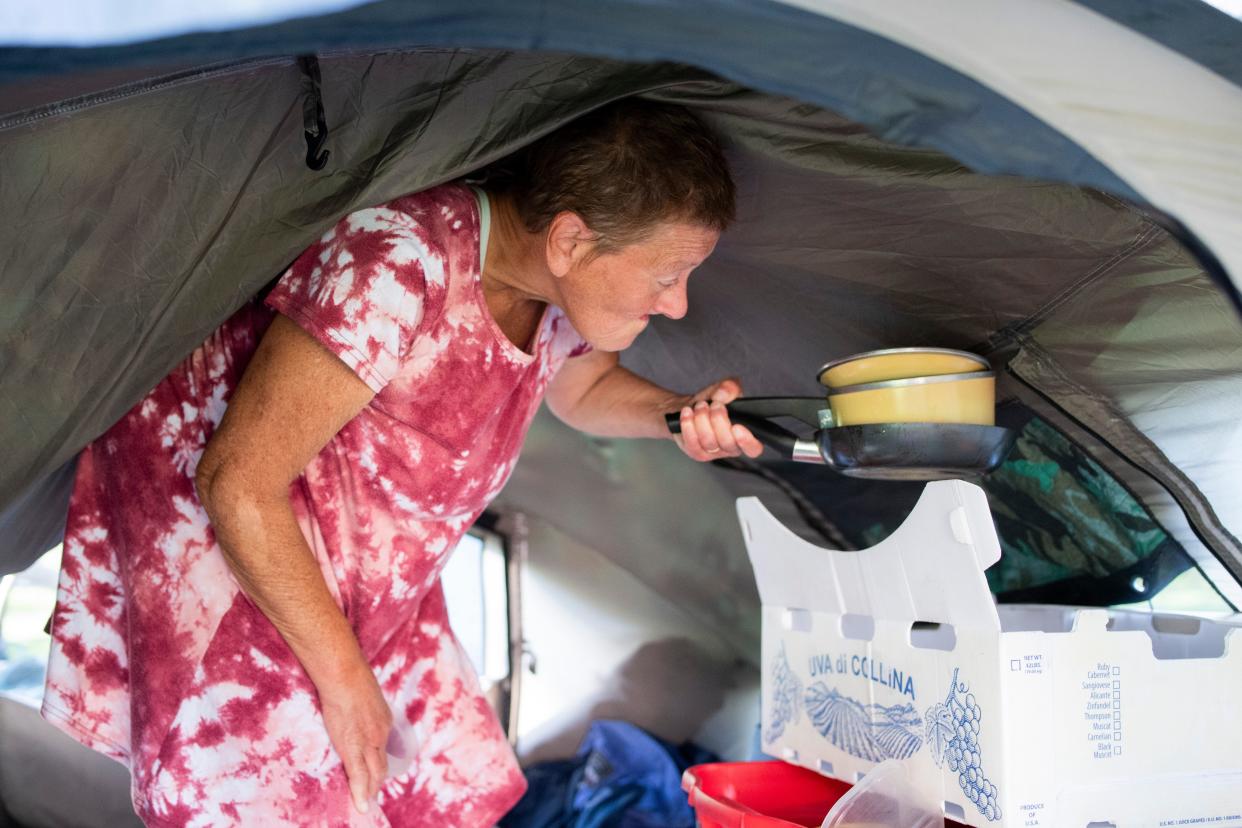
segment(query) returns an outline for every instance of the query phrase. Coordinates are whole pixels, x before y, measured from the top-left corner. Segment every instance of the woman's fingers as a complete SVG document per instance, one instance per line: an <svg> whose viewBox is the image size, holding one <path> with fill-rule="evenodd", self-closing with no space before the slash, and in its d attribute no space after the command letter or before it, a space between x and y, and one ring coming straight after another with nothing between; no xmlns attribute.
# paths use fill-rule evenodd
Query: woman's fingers
<svg viewBox="0 0 1242 828"><path fill-rule="evenodd" d="M738 446L745 455L753 459L758 457L764 452L764 445L744 426L735 424L731 427Z"/></svg>
<svg viewBox="0 0 1242 828"><path fill-rule="evenodd" d="M355 809L361 814L366 814L369 810L370 791L372 783L365 755L365 749L359 745L346 752L342 759Z"/></svg>
<svg viewBox="0 0 1242 828"><path fill-rule="evenodd" d="M711 406L703 400L695 404L694 415L694 424L699 444L705 454L714 455L721 453L721 448L716 431L712 424L711 417Z"/></svg>
<svg viewBox="0 0 1242 828"><path fill-rule="evenodd" d="M376 798L383 783L387 776L387 758L383 746L369 744L359 735L360 743L347 751L348 759L343 761L355 810L363 814L368 812L370 802Z"/></svg>
<svg viewBox="0 0 1242 828"><path fill-rule="evenodd" d="M378 795L379 790L387 776L387 758L384 746L371 745L364 753L370 778L369 794L368 799L373 799Z"/></svg>
<svg viewBox="0 0 1242 828"><path fill-rule="evenodd" d="M681 434L678 441L685 453L695 460L706 461L743 455L754 458L762 454L763 446L747 428L731 422L726 405L742 395L741 383L730 377L698 393L695 403L682 409L680 415Z"/></svg>
<svg viewBox="0 0 1242 828"><path fill-rule="evenodd" d="M681 440L684 451L694 459L702 459L705 453L699 441L695 420L694 409L688 406L681 411Z"/></svg>
<svg viewBox="0 0 1242 828"><path fill-rule="evenodd" d="M727 409L722 402L713 402L709 407L709 419L715 440L722 455L733 457L738 456L741 452L732 430L732 426Z"/></svg>
<svg viewBox="0 0 1242 828"><path fill-rule="evenodd" d="M724 404L731 402L739 397L742 393L742 389L739 381L734 378L726 378L720 382L713 388L708 396L709 402L718 402Z"/></svg>
<svg viewBox="0 0 1242 828"><path fill-rule="evenodd" d="M387 776L386 744L392 729L393 715L368 664L360 663L355 673L335 683L317 688L322 708L324 724L332 744L341 761L354 807L361 814L366 814Z"/></svg>
<svg viewBox="0 0 1242 828"><path fill-rule="evenodd" d="M681 442L686 453L694 459L702 461L738 456L747 450L739 443L725 406L720 403L709 404L701 401L692 408L683 408L681 415ZM744 434L754 444L753 440L748 431Z"/></svg>

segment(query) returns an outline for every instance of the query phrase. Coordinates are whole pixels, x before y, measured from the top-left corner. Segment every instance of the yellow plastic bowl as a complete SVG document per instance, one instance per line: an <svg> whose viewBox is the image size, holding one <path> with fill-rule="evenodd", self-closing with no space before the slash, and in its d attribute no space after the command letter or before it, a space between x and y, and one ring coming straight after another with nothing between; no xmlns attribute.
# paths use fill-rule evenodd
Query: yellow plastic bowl
<svg viewBox="0 0 1242 828"><path fill-rule="evenodd" d="M941 348L912 347L880 350L859 354L830 362L821 368L818 377L820 383L831 389L892 380L985 371L991 369L988 360L970 352Z"/></svg>
<svg viewBox="0 0 1242 828"><path fill-rule="evenodd" d="M913 378L862 384L830 391L828 397L834 426L918 422L993 425L995 416L995 376L992 371Z"/></svg>

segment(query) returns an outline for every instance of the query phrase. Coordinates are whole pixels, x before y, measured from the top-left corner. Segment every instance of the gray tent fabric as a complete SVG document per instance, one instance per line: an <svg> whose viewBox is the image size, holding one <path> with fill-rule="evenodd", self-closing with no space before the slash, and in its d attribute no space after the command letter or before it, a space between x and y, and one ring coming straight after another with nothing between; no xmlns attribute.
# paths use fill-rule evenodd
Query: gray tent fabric
<svg viewBox="0 0 1242 828"><path fill-rule="evenodd" d="M192 348L344 213L446 181L493 160L595 105L660 85L703 78L703 72L673 67L627 65L573 58L431 50L415 54L340 59L323 63L324 95L333 129L334 164L320 176L306 169L301 106L301 74L292 60L266 61L125 88L69 117L63 112L0 131L4 173L0 178L0 203L24 205L23 218L0 227L0 269L5 275L0 344L0 417L7 425L8 461L0 472L0 504L7 505L36 480L64 463L126 411ZM525 95L511 94L514 82L528 89Z"/></svg>
<svg viewBox="0 0 1242 828"><path fill-rule="evenodd" d="M76 466L76 455L50 474L25 487L14 500L0 510L0 574L18 572L32 564L39 556L59 543L63 537Z"/></svg>
<svg viewBox="0 0 1242 828"><path fill-rule="evenodd" d="M1238 542L1201 495L1129 421L1122 409L1140 410L1143 391L1195 380L1188 366L1211 372L1216 382L1242 392L1242 333L1226 303L1186 251L1148 216L1105 194L1020 180L979 176L912 151L886 146L864 134L855 135L847 163L834 168L820 145L797 152L776 148L772 136L752 142L765 156L779 155L792 169L745 156L746 134L773 128L750 113L743 117L718 116L714 123L734 137L744 170L764 177L743 183L744 212L711 263L711 278L690 283L692 304L705 310L677 323L657 320L650 335L625 358L636 370L688 388L686 372L731 363L754 367L746 388L751 394L816 393L815 368L832 355L909 342L943 342L989 354L995 363L1021 369L1014 378L1040 388L1051 370L1097 369L1072 386L1044 387L1045 392L1174 493L1200 536L1237 578ZM1231 434L1229 407L1217 406L1187 414L1205 445L1212 445L1211 432ZM757 212L778 199L781 205L816 205L817 218L768 223ZM765 283L767 302L757 303L756 278ZM1033 371L1034 354L1046 357L1047 370ZM809 131L824 135L829 125L818 121ZM1125 347L1127 354L1107 360L1110 350ZM1224 474L1234 460L1218 457ZM1062 321L1082 320L1067 333ZM722 341L737 349L720 356ZM1160 312L1187 303L1177 315ZM1142 374L1142 380L1129 379L1125 369ZM1041 340L1063 337L1046 349Z"/></svg>
<svg viewBox="0 0 1242 828"><path fill-rule="evenodd" d="M970 73L903 43L897 33L846 21L867 18L868 5L844 0L718 0L691 4L676 0L638 0L610 3L606 11L564 0L534 6L478 0L455 4L452 14L430 0L381 0L337 13L227 32L200 33L151 42L85 50L48 48L0 50L0 82L73 70L207 62L218 59L331 50L374 52L417 44L566 51L627 60L673 60L691 63L748 86L826 106L864 124L876 134L894 142L940 149L979 171L1039 177L1100 188L1140 204L1144 200L1129 182L1061 132L1050 117L1037 117ZM1236 84L1232 52L1242 51L1242 24L1214 10L1185 8L1196 0L1134 0L1123 12L1107 1L1083 4L1121 23L1112 34L1141 32ZM1213 248L1175 218L1168 223L1200 257L1209 272L1242 311L1242 296ZM1213 224L1211 212L1172 194L1178 183L1162 180L1153 203L1169 198L1195 213L1198 225ZM967 25L981 17L969 0L936 7L944 17ZM924 8L907 0L878 11L880 17L915 18ZM1170 67L1169 54L1153 54L1127 49L1130 59ZM1064 14L1071 6L1052 8L1067 26L1089 24L1092 14ZM1200 227L1231 257L1239 254L1217 228ZM1151 125L1158 134L1163 117L1174 123L1186 113L1157 113ZM1080 87L1071 74L1051 81L1053 87ZM1203 124L1207 132L1228 132L1228 122ZM1004 35L1003 19L1020 11L1013 6L994 18ZM1046 48L1056 49L1058 34L1044 31ZM1230 110L1237 102L1216 99L1215 109ZM1095 59L1081 50L1067 65ZM1181 72L1177 83L1201 83ZM989 82L1012 87L1003 74ZM1037 20L1017 24L1024 30Z"/></svg>
<svg viewBox="0 0 1242 828"><path fill-rule="evenodd" d="M815 368L833 356L895 344L926 342L986 352L997 368L1027 365L1038 351L1118 419L1123 429L1110 431L1088 399L1045 388L1078 419L1175 494L1209 548L1238 573L1238 545L1191 478L1179 475L1157 445L1133 441L1144 404L1125 374L1100 370L1095 358L1121 342L1146 354L1159 351L1161 330L1199 330L1204 311L1220 322L1212 352L1192 334L1156 362L1163 383L1185 366L1199 366L1232 383L1242 376L1238 328L1226 297L1152 215L1099 190L973 171L936 149L895 145L850 118L800 100L754 91L684 65L627 63L549 53L431 48L381 54L320 56L332 162L319 174L305 168L303 76L293 58L271 58L183 71L22 114L0 124L0 204L21 205L20 218L0 227L0 410L9 462L0 471L0 510L11 527L33 512L17 502L129 408L184 355L345 212L464 175L597 106L624 95L641 94L691 105L725 136L740 185L740 219L691 284L691 316L677 323L658 322L625 357L625 363L672 387L690 390L728 371L741 374L749 394L815 394ZM1151 301L1155 290L1194 298L1193 307ZM915 138L901 131L897 105L889 137ZM5 565L30 550L4 549ZM1042 149L1060 163L1075 153ZM1045 380L1029 370L1021 377L1036 386ZM1094 290L1108 301L1081 301Z"/></svg>
<svg viewBox="0 0 1242 828"><path fill-rule="evenodd" d="M840 21L769 0L710 0L693 4L631 0L609 3L605 18L598 7L569 0L551 0L537 4L499 3L494 0L460 0L449 14L435 0L382 0L338 13L231 32L194 34L157 41L85 50L29 48L0 51L0 83L35 75L137 64L206 63L228 58L254 58L271 54L274 46L283 54L341 51L380 52L409 46L456 46L588 54L627 61L674 61L692 63L738 83L828 107L864 124L887 141L928 146L962 159L979 171L1015 173L1094 186L1140 202L1135 190L1073 142L994 91L908 48Z"/></svg>

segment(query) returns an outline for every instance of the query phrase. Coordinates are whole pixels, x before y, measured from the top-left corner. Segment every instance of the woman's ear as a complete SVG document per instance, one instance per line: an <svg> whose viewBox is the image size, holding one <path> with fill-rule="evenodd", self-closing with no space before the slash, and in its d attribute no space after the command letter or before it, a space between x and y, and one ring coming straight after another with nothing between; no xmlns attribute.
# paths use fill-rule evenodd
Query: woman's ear
<svg viewBox="0 0 1242 828"><path fill-rule="evenodd" d="M590 230L580 216L571 211L562 211L554 217L548 228L545 245L545 255L549 269L555 277L562 277L583 260L596 243L597 237Z"/></svg>

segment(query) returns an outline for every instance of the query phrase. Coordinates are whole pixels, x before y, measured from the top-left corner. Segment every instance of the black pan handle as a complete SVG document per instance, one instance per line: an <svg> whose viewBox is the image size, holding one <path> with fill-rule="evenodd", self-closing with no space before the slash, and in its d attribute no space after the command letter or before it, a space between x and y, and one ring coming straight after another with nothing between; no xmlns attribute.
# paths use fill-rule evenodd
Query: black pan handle
<svg viewBox="0 0 1242 828"><path fill-rule="evenodd" d="M736 420L737 415L747 415L765 419L777 417L788 417L796 419L817 430L822 427L819 418L819 411L829 408L824 397L743 397L725 405L732 419ZM680 433L680 412L666 414L667 425L672 433Z"/></svg>
<svg viewBox="0 0 1242 828"><path fill-rule="evenodd" d="M819 416L820 411L828 408L828 404L824 396L813 397L742 397L726 405L732 417L733 412L764 418L788 417L799 421L816 430L822 427Z"/></svg>
<svg viewBox="0 0 1242 828"><path fill-rule="evenodd" d="M783 459L793 459L798 436L767 418L779 416L795 417L815 427L819 409L826 407L823 397L778 398L770 397L739 398L726 406L730 420L749 429L760 442L777 451ZM670 432L678 435L681 431L679 411L664 415Z"/></svg>

